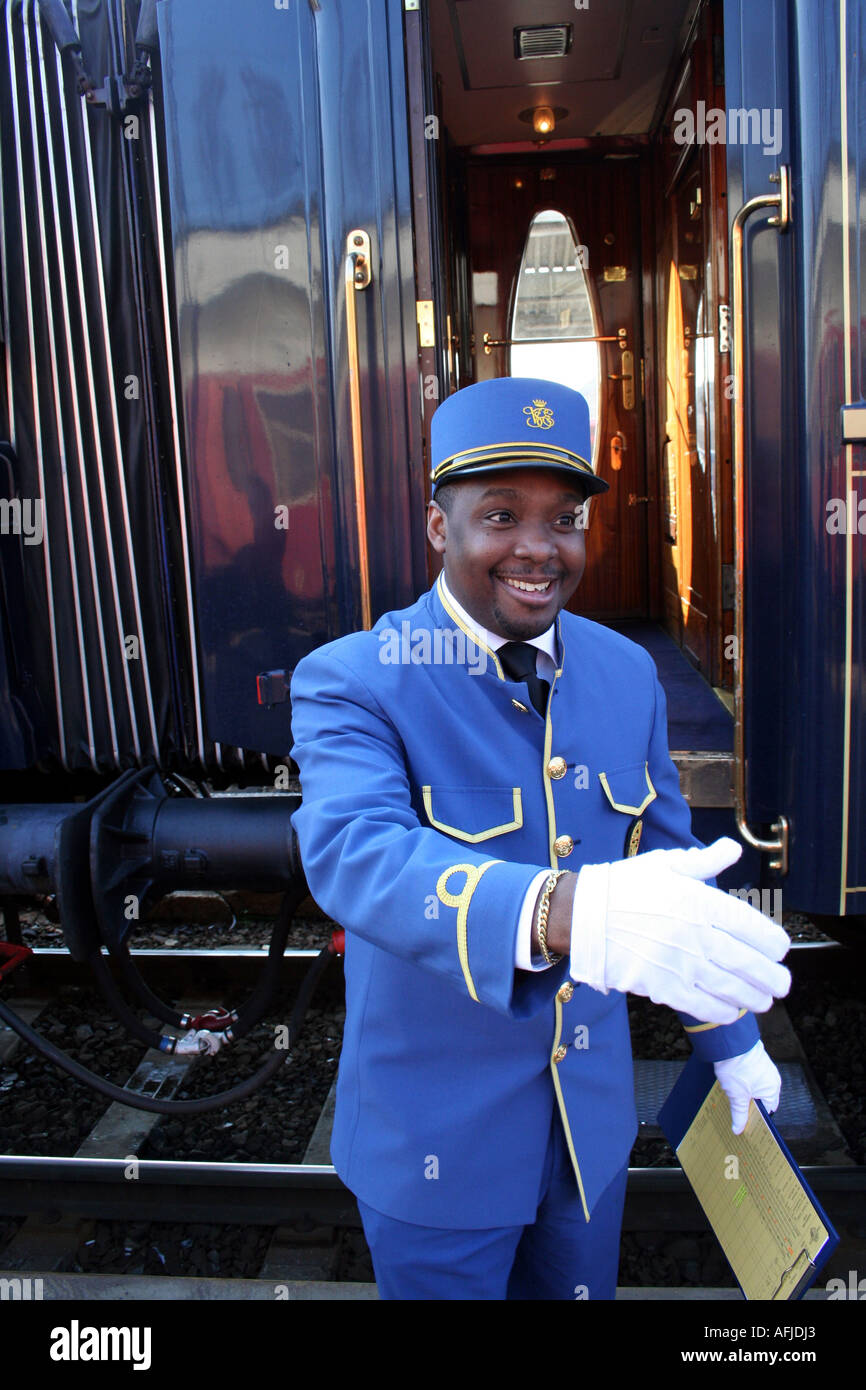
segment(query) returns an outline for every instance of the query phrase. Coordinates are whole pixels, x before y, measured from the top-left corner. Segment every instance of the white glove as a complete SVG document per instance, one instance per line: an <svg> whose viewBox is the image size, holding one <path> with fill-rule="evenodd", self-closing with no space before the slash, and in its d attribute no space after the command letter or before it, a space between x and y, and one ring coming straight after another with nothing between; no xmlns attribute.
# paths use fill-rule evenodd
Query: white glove
<svg viewBox="0 0 866 1390"><path fill-rule="evenodd" d="M578 876L573 905L570 968L571 977L605 993L612 989L637 993L710 1023L727 1024L735 1021L742 1009L764 1012L790 989L790 973L778 963L791 945L786 932L744 901L701 882L735 863L743 848L726 837L705 848L660 850L607 864L583 866Z"/></svg>
<svg viewBox="0 0 866 1390"><path fill-rule="evenodd" d="M749 1052L715 1062L714 1067L716 1076L730 1103L733 1134L742 1134L747 1122L751 1098L762 1101L768 1112L776 1110L779 1104L781 1087L781 1078L778 1070L766 1052L762 1042L758 1041Z"/></svg>

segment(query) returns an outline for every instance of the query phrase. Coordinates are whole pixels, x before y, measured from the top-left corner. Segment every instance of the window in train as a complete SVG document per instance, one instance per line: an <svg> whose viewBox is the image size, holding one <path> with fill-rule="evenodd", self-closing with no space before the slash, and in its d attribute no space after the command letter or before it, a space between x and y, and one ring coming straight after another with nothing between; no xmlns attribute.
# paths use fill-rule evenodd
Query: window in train
<svg viewBox="0 0 866 1390"><path fill-rule="evenodd" d="M600 331L586 272L586 249L580 245L570 221L559 211L545 210L535 215L530 225L519 274L510 327L510 375L550 379L582 392L589 404L592 447L592 465L595 469L598 450L598 413L600 389L600 355L598 342L574 340L597 337Z"/></svg>

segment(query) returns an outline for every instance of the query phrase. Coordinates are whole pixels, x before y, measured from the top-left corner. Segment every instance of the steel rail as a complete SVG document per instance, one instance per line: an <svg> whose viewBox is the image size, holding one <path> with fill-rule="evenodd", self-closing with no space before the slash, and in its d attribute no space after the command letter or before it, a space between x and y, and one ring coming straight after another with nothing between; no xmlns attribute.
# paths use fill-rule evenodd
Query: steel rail
<svg viewBox="0 0 866 1390"><path fill-rule="evenodd" d="M355 1200L331 1164L282 1164L136 1159L136 1181L129 1182L129 1158L61 1158L39 1155L0 1155L0 1177L7 1214L49 1210L88 1216L133 1219L278 1223L308 1213L336 1226L360 1225ZM624 1229L703 1229L708 1224L681 1168L629 1168ZM841 1165L832 1167L806 1166L800 1169L814 1192L832 1209L836 1221L857 1219L866 1189L866 1167Z"/></svg>

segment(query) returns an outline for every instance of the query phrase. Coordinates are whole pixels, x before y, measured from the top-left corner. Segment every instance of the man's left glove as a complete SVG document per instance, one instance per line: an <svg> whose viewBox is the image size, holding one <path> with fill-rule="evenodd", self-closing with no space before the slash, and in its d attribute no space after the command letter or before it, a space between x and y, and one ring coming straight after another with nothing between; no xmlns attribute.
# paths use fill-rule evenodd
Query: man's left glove
<svg viewBox="0 0 866 1390"><path fill-rule="evenodd" d="M762 1042L758 1041L749 1052L714 1062L716 1076L730 1103L733 1133L738 1134L742 1133L747 1122L750 1099L761 1100L769 1113L776 1110L779 1104L781 1087L781 1077L776 1067L766 1052Z"/></svg>

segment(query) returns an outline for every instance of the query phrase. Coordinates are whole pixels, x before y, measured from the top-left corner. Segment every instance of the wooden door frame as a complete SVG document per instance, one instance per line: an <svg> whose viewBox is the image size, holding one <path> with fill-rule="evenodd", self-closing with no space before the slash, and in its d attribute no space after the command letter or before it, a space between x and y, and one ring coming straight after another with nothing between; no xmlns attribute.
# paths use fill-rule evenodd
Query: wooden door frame
<svg viewBox="0 0 866 1390"><path fill-rule="evenodd" d="M655 229L665 226L669 201L693 152L693 146L672 144L673 112L687 101L704 100L709 107L725 108L721 4L713 0L702 7L674 78L648 174L649 188L644 203L645 284L653 285L645 300L647 458L655 467L655 478L650 490L655 499L650 518L655 539L650 545L653 602L652 613L659 620L664 620L663 547L666 543L663 526L664 380L661 357L664 347L663 319L667 293L664 271L659 262L659 239ZM702 144L698 148L703 199L703 243L710 262L705 284L706 298L712 314L716 360L713 401L717 473L715 498L719 534L707 593L707 615L710 628L710 658L705 677L713 686L731 688L733 667L725 654L733 627L733 597L725 592L724 568L733 564L733 519L731 453L731 351L720 352L719 306L730 307L728 265L727 165L725 145Z"/></svg>

